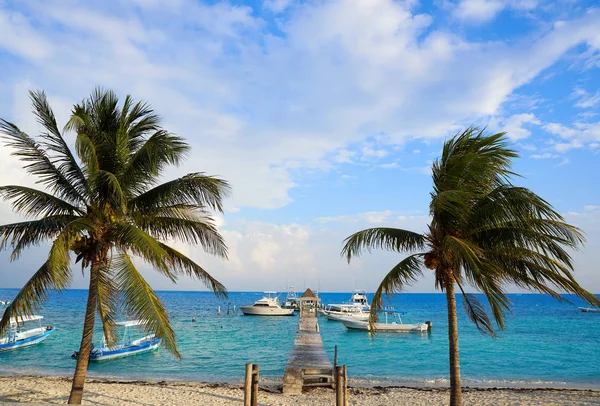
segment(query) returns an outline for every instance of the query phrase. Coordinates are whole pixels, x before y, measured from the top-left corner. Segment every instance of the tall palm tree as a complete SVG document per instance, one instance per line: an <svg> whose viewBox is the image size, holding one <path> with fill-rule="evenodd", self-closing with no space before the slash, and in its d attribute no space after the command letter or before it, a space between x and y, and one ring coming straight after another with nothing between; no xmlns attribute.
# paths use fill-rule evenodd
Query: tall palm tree
<svg viewBox="0 0 600 406"><path fill-rule="evenodd" d="M481 332L495 336L495 328L483 305L474 295L465 293L465 288L468 284L486 295L497 327L504 329L503 316L511 305L505 289L507 284L548 294L560 301L568 301L560 292L573 293L588 303L599 306L600 300L582 288L574 279L572 261L567 248L576 248L585 241L580 230L566 223L550 204L528 189L513 185L509 179L515 174L511 171L511 161L518 154L509 147L504 133L489 135L476 128L470 128L445 142L441 157L433 165L433 189L429 211L431 219L428 229L424 234L393 228L371 228L356 233L345 239L342 254L350 261L353 256L358 256L365 250L382 249L410 254L393 268L381 282L372 301L370 323L376 321L376 312L382 305L383 296L398 292L421 276L425 268L434 271L435 287L445 292L447 297L451 394L450 405L461 405L461 390L455 284L460 289L466 313Z"/></svg>
<svg viewBox="0 0 600 406"><path fill-rule="evenodd" d="M27 247L48 241L52 244L46 260L8 306L0 322L0 334L7 328L10 318L30 315L45 301L51 290L63 290L70 284L72 258L89 272L89 289L82 338L69 403L81 403L97 310L108 345L112 345L116 338L115 320L118 304L122 301L126 311L145 322L145 329L161 338L167 349L181 359L165 307L134 264L133 257L141 258L174 282L180 274L195 277L201 280L219 296L226 296L226 289L203 268L167 244L172 239L200 245L209 253L226 259L227 248L211 217L211 211L223 212L222 199L230 189L225 180L195 172L159 185L160 178L167 166L179 164L190 150L185 140L161 128L159 118L147 103L136 102L128 95L121 106L115 92L96 89L89 98L74 106L71 117L64 130L76 132L75 157L58 127L52 110L43 91L30 92L34 113L44 130L38 137L29 136L12 123L0 119L0 133L5 143L24 164L26 172L38 178L43 190L14 185L0 187L0 196L12 202L13 209L33 220L0 226L0 249L12 246L11 260L17 259Z"/></svg>

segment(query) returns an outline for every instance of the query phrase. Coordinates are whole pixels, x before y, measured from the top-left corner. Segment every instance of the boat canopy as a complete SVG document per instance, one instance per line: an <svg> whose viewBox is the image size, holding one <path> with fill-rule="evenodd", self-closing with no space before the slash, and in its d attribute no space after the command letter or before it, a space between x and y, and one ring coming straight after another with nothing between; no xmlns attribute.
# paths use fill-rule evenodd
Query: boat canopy
<svg viewBox="0 0 600 406"><path fill-rule="evenodd" d="M23 316L18 318L18 323L23 323L28 321L32 321L39 320L43 319L43 316L37 315L32 315L30 316ZM10 320L10 324L17 324L17 319L15 318L11 318Z"/></svg>
<svg viewBox="0 0 600 406"><path fill-rule="evenodd" d="M378 312L385 313L393 313L400 314L404 314L408 313L405 311L395 310L381 309L383 310L378 310Z"/></svg>
<svg viewBox="0 0 600 406"><path fill-rule="evenodd" d="M279 292L275 291L264 291L264 294L276 294Z"/></svg>
<svg viewBox="0 0 600 406"><path fill-rule="evenodd" d="M116 322L115 325L118 326L130 327L133 326L143 325L146 323L142 320L129 320L131 321L126 321Z"/></svg>

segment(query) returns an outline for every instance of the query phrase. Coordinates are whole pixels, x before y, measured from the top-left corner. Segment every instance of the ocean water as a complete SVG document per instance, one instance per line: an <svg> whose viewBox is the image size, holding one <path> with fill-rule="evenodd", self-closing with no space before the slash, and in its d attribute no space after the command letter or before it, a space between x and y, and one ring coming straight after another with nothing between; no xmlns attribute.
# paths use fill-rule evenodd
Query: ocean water
<svg viewBox="0 0 600 406"><path fill-rule="evenodd" d="M573 305L559 303L544 295L509 295L515 309L506 317L506 329L496 339L480 334L470 322L459 305L459 335L462 377L466 385L490 385L600 388L600 313L582 313ZM243 379L245 362L259 363L262 377L281 378L293 343L298 317L258 317L244 316L239 312L227 315L228 301L218 301L211 293L160 291L159 295L168 309L183 359L179 361L163 347L157 352L89 365L90 376L112 378L162 380L237 381ZM347 330L341 323L320 318L321 333L326 350L333 361L334 344L338 346L339 364L346 364L351 379L375 383L413 385L448 385L448 347L445 296L441 294L403 294L394 296L392 306L407 312L403 318L405 323L432 321L433 327L429 334L379 334L372 338L365 332ZM79 347L87 290L70 290L51 296L39 313L45 316L44 324L54 325L58 330L43 343L21 350L0 354L0 373L14 373L70 375L76 363L69 357ZM262 293L231 292L228 300L230 309L253 303ZM340 303L348 300L351 293L320 293L324 303ZM11 299L18 291L13 289L0 289L0 300ZM94 342L98 345L102 333L99 328ZM219 305L222 310L221 316L216 313Z"/></svg>

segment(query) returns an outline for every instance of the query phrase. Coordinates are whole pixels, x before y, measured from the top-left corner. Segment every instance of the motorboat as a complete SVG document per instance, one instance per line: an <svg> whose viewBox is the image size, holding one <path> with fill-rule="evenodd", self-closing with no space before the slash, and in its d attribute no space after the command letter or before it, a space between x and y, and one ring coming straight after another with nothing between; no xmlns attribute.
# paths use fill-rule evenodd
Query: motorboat
<svg viewBox="0 0 600 406"><path fill-rule="evenodd" d="M111 347L108 347L105 336L102 337L102 343L100 348L92 348L90 355L90 361L102 361L125 357L139 354L151 351L157 350L162 340L153 334L134 340L131 339L131 328L146 324L140 320L132 320L130 321L115 322L115 326L124 327L124 331L119 343ZM76 360L79 354L76 350L71 357Z"/></svg>
<svg viewBox="0 0 600 406"><path fill-rule="evenodd" d="M404 324L401 319L400 315L406 313L395 310L383 310L381 311L385 316L385 322L375 322L373 326L376 332L426 332L431 330L431 322L428 321L423 323L415 324ZM348 318L340 320L346 328L353 330L362 330L371 331L371 327L369 321L355 320Z"/></svg>
<svg viewBox="0 0 600 406"><path fill-rule="evenodd" d="M50 334L54 333L55 329L53 326L42 326L41 321L44 316L34 315L15 318L11 318L9 322L9 326L5 335L0 338L0 351L9 351L39 343L45 340ZM38 326L34 328L26 328L24 323L38 321Z"/></svg>
<svg viewBox="0 0 600 406"><path fill-rule="evenodd" d="M323 315L326 319L336 321L340 321L345 318L356 320L368 321L369 317L369 313L364 311L363 305L357 304L342 304L340 305L328 306L323 309L319 309L319 313Z"/></svg>
<svg viewBox="0 0 600 406"><path fill-rule="evenodd" d="M299 309L299 305L297 301L298 297L294 286L289 286L287 289L286 299L282 306L285 309L290 309L297 310Z"/></svg>
<svg viewBox="0 0 600 406"><path fill-rule="evenodd" d="M278 301L277 292L267 291L269 292L264 292L265 296L257 301L252 306L240 306L240 309L244 315L265 316L291 316L295 313L293 308L282 308Z"/></svg>
<svg viewBox="0 0 600 406"><path fill-rule="evenodd" d="M595 308L583 307L579 307L579 310L583 312L595 312L600 313L600 308Z"/></svg>
<svg viewBox="0 0 600 406"><path fill-rule="evenodd" d="M9 300L4 301L0 300L0 305L8 305L12 302Z"/></svg>
<svg viewBox="0 0 600 406"><path fill-rule="evenodd" d="M338 304L328 304L318 311L323 315L327 317L327 314L332 314L338 316L342 316L348 312L352 312L354 316L359 316L353 312L357 312L361 311L368 314L370 311L370 307L367 296L366 291L361 289L355 290L352 292L350 301L346 303Z"/></svg>

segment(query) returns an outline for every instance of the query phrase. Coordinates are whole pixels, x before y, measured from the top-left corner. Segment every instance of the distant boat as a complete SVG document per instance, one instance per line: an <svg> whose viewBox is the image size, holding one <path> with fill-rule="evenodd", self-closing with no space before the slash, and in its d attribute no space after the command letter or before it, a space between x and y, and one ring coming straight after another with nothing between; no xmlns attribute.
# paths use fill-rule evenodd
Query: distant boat
<svg viewBox="0 0 600 406"><path fill-rule="evenodd" d="M285 309L289 309L298 310L299 306L298 302L297 301L297 293L294 286L289 286L287 289L286 299L282 306Z"/></svg>
<svg viewBox="0 0 600 406"><path fill-rule="evenodd" d="M10 300L4 301L0 300L0 305L8 305L12 302Z"/></svg>
<svg viewBox="0 0 600 406"><path fill-rule="evenodd" d="M266 291L268 292L264 292L266 296L260 299L250 306L240 306L239 308L244 315L265 316L292 316L294 312L294 308L287 309L280 306L278 302L277 292Z"/></svg>
<svg viewBox="0 0 600 406"><path fill-rule="evenodd" d="M429 322L414 324L404 324L400 316L402 312L395 310L384 310L380 311L385 315L385 323L379 322L374 323L374 330L378 332L428 332L431 328L431 323ZM339 320L344 324L345 327L349 329L370 331L370 326L368 321L354 320L348 318Z"/></svg>
<svg viewBox="0 0 600 406"><path fill-rule="evenodd" d="M9 351L39 343L46 339L51 334L55 331L55 328L51 326L42 326L41 323L43 316L33 315L16 319L12 318L10 319L8 331L0 340L0 351ZM38 321L38 327L29 329L25 329L25 322Z"/></svg>
<svg viewBox="0 0 600 406"><path fill-rule="evenodd" d="M99 348L93 348L90 354L90 361L103 361L130 356L156 350L161 343L161 339L152 334L136 340L132 341L129 328L136 326L143 325L145 322L138 320L126 321L114 323L118 326L124 327L125 329L120 343L108 348L104 335L102 339L102 346ZM76 360L79 354L76 350L71 357Z"/></svg>
<svg viewBox="0 0 600 406"><path fill-rule="evenodd" d="M600 308L594 308L578 307L580 311L585 312L589 312L600 313Z"/></svg>

